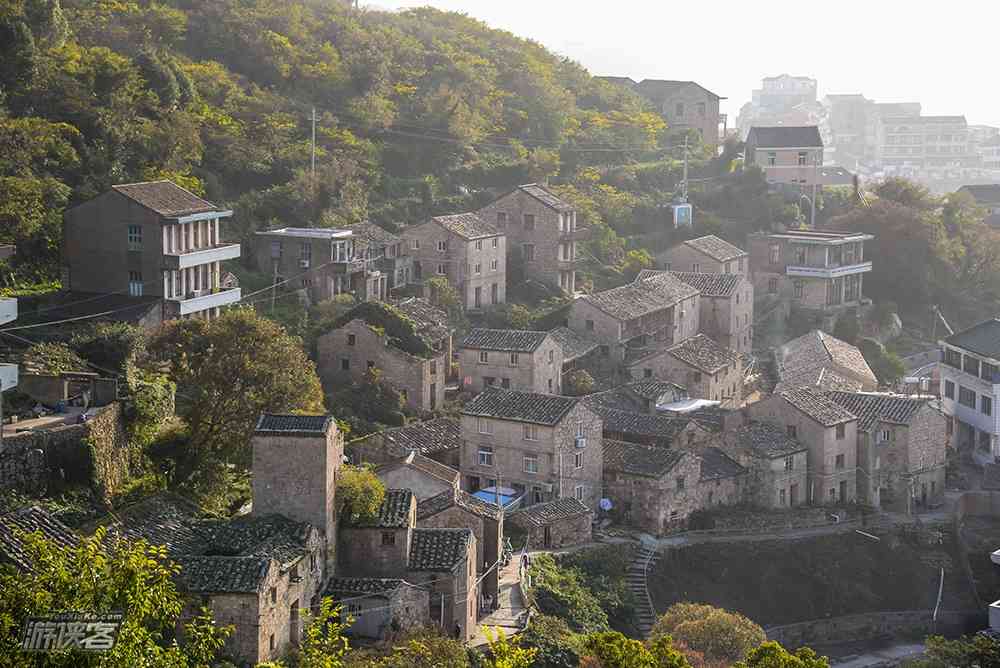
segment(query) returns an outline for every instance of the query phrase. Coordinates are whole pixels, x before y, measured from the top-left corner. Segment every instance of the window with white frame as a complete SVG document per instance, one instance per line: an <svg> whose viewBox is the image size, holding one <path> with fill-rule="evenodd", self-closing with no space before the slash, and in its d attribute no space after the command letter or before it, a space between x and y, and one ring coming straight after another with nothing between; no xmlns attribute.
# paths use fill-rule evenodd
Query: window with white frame
<svg viewBox="0 0 1000 668"><path fill-rule="evenodd" d="M511 352L509 358L509 366L514 367L518 367L519 357L518 353Z"/></svg>
<svg viewBox="0 0 1000 668"><path fill-rule="evenodd" d="M448 247L448 245L447 240L439 240L437 243L437 248L439 252L443 252L447 251Z"/></svg>
<svg viewBox="0 0 1000 668"><path fill-rule="evenodd" d="M584 499L584 485L576 485L574 491L574 498L577 500L582 502Z"/></svg>
<svg viewBox="0 0 1000 668"><path fill-rule="evenodd" d="M584 452L574 452L574 468L579 469L583 468L584 464Z"/></svg>
<svg viewBox="0 0 1000 668"><path fill-rule="evenodd" d="M523 473L535 474L539 473L539 461L537 456L525 455L523 457Z"/></svg>
<svg viewBox="0 0 1000 668"><path fill-rule="evenodd" d="M489 420L485 418L480 417L477 422L478 432L481 434L493 434L494 430L493 423Z"/></svg>
<svg viewBox="0 0 1000 668"><path fill-rule="evenodd" d="M445 275L447 272L446 265L443 263L439 263L437 266L437 274L440 275Z"/></svg>
<svg viewBox="0 0 1000 668"><path fill-rule="evenodd" d="M133 251L137 251L142 250L142 227L139 225L129 225L127 230L128 250Z"/></svg>
<svg viewBox="0 0 1000 668"><path fill-rule="evenodd" d="M483 466L492 467L494 464L494 452L492 447L486 446L479 446L478 453L478 465Z"/></svg>
<svg viewBox="0 0 1000 668"><path fill-rule="evenodd" d="M413 250L419 250L420 248L420 240L418 239L411 239L410 242L410 249Z"/></svg>
<svg viewBox="0 0 1000 668"><path fill-rule="evenodd" d="M128 288L130 296L143 296L143 281L141 272L133 271L129 271L129 279Z"/></svg>
<svg viewBox="0 0 1000 668"><path fill-rule="evenodd" d="M495 258L491 260L490 267L491 271L497 271L498 269L498 260Z"/></svg>
<svg viewBox="0 0 1000 668"><path fill-rule="evenodd" d="M538 427L535 425L524 424L523 427L523 434L524 440L533 441L538 441Z"/></svg>
<svg viewBox="0 0 1000 668"><path fill-rule="evenodd" d="M489 353L486 351L480 351L479 356L479 363L484 364L488 364L489 360Z"/></svg>
<svg viewBox="0 0 1000 668"><path fill-rule="evenodd" d="M492 248L496 249L497 248L498 248L499 241L499 237L493 237L492 240Z"/></svg>
<svg viewBox="0 0 1000 668"><path fill-rule="evenodd" d="M482 264L477 262L474 266L474 273L478 275L482 273Z"/></svg>
<svg viewBox="0 0 1000 668"><path fill-rule="evenodd" d="M477 251L481 251L483 247L483 243L481 239L475 241L475 250Z"/></svg>

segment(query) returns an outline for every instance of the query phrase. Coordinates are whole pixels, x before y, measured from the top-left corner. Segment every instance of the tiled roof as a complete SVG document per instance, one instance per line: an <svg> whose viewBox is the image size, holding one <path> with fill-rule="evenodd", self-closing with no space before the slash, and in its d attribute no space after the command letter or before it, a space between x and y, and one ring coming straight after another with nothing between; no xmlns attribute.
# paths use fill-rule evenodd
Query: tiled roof
<svg viewBox="0 0 1000 668"><path fill-rule="evenodd" d="M294 434L325 434L329 425L333 420L332 416L322 415L278 415L265 413L260 416L255 431L259 433Z"/></svg>
<svg viewBox="0 0 1000 668"><path fill-rule="evenodd" d="M709 447L699 453L701 467L700 480L712 480L729 478L745 474L746 469L728 456L724 451L714 447Z"/></svg>
<svg viewBox="0 0 1000 668"><path fill-rule="evenodd" d="M739 354L734 351L719 344L704 334L699 334L665 350L666 353L706 373L713 373L741 360Z"/></svg>
<svg viewBox="0 0 1000 668"><path fill-rule="evenodd" d="M415 450L425 456L432 454L460 448L462 443L460 429L460 421L447 418L439 418L434 420L412 423L401 428L391 429L381 433L386 444L392 444L401 450Z"/></svg>
<svg viewBox="0 0 1000 668"><path fill-rule="evenodd" d="M761 421L755 421L738 428L735 433L735 441L741 450L767 458L773 458L807 450L806 446L794 439L788 436L786 429L773 423Z"/></svg>
<svg viewBox="0 0 1000 668"><path fill-rule="evenodd" d="M1000 318L994 318L977 324L969 328L956 333L945 339L946 343L982 356L996 359L1000 358Z"/></svg>
<svg viewBox="0 0 1000 668"><path fill-rule="evenodd" d="M371 528L404 528L408 526L410 518L409 514L414 498L413 492L408 489L387 489L377 516L371 520L364 520L356 523L352 526Z"/></svg>
<svg viewBox="0 0 1000 668"><path fill-rule="evenodd" d="M62 547L68 548L77 545L78 539L74 532L52 516L49 512L38 506L29 506L0 515L0 564L9 563L21 570L27 570L32 567L29 556L25 551L21 533L39 532L47 539Z"/></svg>
<svg viewBox="0 0 1000 668"><path fill-rule="evenodd" d="M350 230L356 237L360 237L370 244L382 246L394 244L401 241L401 237L371 222L362 222L350 226L346 229Z"/></svg>
<svg viewBox="0 0 1000 668"><path fill-rule="evenodd" d="M536 504L515 511L508 516L511 521L536 527L548 526L558 522L590 514L593 512L580 501L571 497L567 497L544 503Z"/></svg>
<svg viewBox="0 0 1000 668"><path fill-rule="evenodd" d="M603 445L604 471L655 478L659 478L669 473L689 453L683 450L672 448L640 445L621 441L606 439Z"/></svg>
<svg viewBox="0 0 1000 668"><path fill-rule="evenodd" d="M533 183L519 186L519 189L533 197L549 207L562 212L574 210L572 206L547 189L542 185Z"/></svg>
<svg viewBox="0 0 1000 668"><path fill-rule="evenodd" d="M651 277L640 283L633 283L585 296L581 298L602 311L620 320L632 320L676 304L682 300L698 294L696 289L666 274Z"/></svg>
<svg viewBox="0 0 1000 668"><path fill-rule="evenodd" d="M814 420L827 427L851 421L857 419L854 415L839 404L833 401L820 392L808 387L802 387L793 389L780 393L781 397L790 404Z"/></svg>
<svg viewBox="0 0 1000 668"><path fill-rule="evenodd" d="M853 414L858 417L858 427L859 431L869 432L878 422L886 422L901 425L907 425L921 408L929 403L929 399L917 399L899 395L872 393L864 393L830 392L828 396Z"/></svg>
<svg viewBox="0 0 1000 668"><path fill-rule="evenodd" d="M342 577L340 578L333 578L328 582L324 592L324 596L343 597L360 594L386 597L394 592L401 586L408 583L401 579Z"/></svg>
<svg viewBox="0 0 1000 668"><path fill-rule="evenodd" d="M196 505L170 493L160 492L115 512L112 530L131 540L144 539L152 544L165 546L171 555L194 554L204 550L206 543L205 536L196 530L201 513Z"/></svg>
<svg viewBox="0 0 1000 668"><path fill-rule="evenodd" d="M758 149L775 148L820 148L824 145L817 126L783 126L763 127L753 126L749 132L747 143L755 140L754 144Z"/></svg>
<svg viewBox="0 0 1000 668"><path fill-rule="evenodd" d="M409 557L409 571L451 571L468 557L468 547L473 535L470 529L464 528L452 528L448 529L434 528L417 528L412 531L412 540Z"/></svg>
<svg viewBox="0 0 1000 668"><path fill-rule="evenodd" d="M630 383L624 386L630 391L641 397L653 400L658 400L663 394L672 394L681 397L687 396L687 389L674 383L653 379L645 379Z"/></svg>
<svg viewBox="0 0 1000 668"><path fill-rule="evenodd" d="M717 261L722 262L729 261L747 255L747 252L715 235L708 235L685 241L684 244L701 252Z"/></svg>
<svg viewBox="0 0 1000 668"><path fill-rule="evenodd" d="M267 515L246 515L227 520L205 520L194 525L194 531L202 536L205 545L198 552L204 556L253 556L275 560L284 566L294 563L305 554L310 534L317 530L307 523L295 521L281 515L271 514Z"/></svg>
<svg viewBox="0 0 1000 668"><path fill-rule="evenodd" d="M685 417L669 417L658 414L649 414L607 407L596 400L591 400L586 402L588 406L603 419L603 433L624 435L636 437L654 437L662 442L672 442L689 424L690 420Z"/></svg>
<svg viewBox="0 0 1000 668"><path fill-rule="evenodd" d="M462 343L462 348L493 350L508 352L521 352L530 353L535 351L547 338L549 332L511 329L497 329L475 328L469 334Z"/></svg>
<svg viewBox="0 0 1000 668"><path fill-rule="evenodd" d="M447 312L435 306L425 299L413 297L401 301L395 304L396 309L415 322L417 333L433 344L438 343L448 337L454 328L451 323Z"/></svg>
<svg viewBox="0 0 1000 668"><path fill-rule="evenodd" d="M494 520L500 519L500 509L497 505L488 503L476 496L462 490L447 490L439 494L419 502L417 508L417 521L434 516L452 507L459 507L474 515Z"/></svg>
<svg viewBox="0 0 1000 668"><path fill-rule="evenodd" d="M478 214L472 212L434 217L432 220L451 232L463 238L470 240L501 235L495 226L481 218Z"/></svg>
<svg viewBox="0 0 1000 668"><path fill-rule="evenodd" d="M201 198L187 190L167 180L117 185L112 186L113 190L119 193L165 218L175 218L194 214L221 211L217 206Z"/></svg>
<svg viewBox="0 0 1000 668"><path fill-rule="evenodd" d="M461 412L465 415L488 417L554 426L559 423L562 419L578 402L576 398L554 395L489 388L484 391L464 406Z"/></svg>
<svg viewBox="0 0 1000 668"><path fill-rule="evenodd" d="M699 272L669 272L676 278L698 289L702 296L715 297L731 297L737 288L741 277L734 274L718 274Z"/></svg>
<svg viewBox="0 0 1000 668"><path fill-rule="evenodd" d="M583 357L599 347L599 343L580 334L566 327L559 327L548 332L556 341L562 349L564 363Z"/></svg>
<svg viewBox="0 0 1000 668"><path fill-rule="evenodd" d="M459 476L459 472L451 467L419 454L412 451L403 457L391 462L379 466L376 473L380 474L404 466L408 466L449 484L457 483Z"/></svg>
<svg viewBox="0 0 1000 668"><path fill-rule="evenodd" d="M877 385L877 379L858 348L818 330L814 330L790 341L775 350L775 369L779 381L776 389L780 391L800 386L812 386L822 389L833 389L851 391L859 389L865 384ZM833 366L853 373L857 378L847 378L844 373Z"/></svg>
<svg viewBox="0 0 1000 668"><path fill-rule="evenodd" d="M276 563L267 558L258 556L206 556L186 555L175 558L181 569L178 575L180 588L187 593L255 593L260 591L261 584L265 581L270 570L277 567Z"/></svg>
<svg viewBox="0 0 1000 668"><path fill-rule="evenodd" d="M708 95L720 99L726 99L708 90L708 89L694 81L663 80L657 79L644 79L636 85L642 94L656 100L661 101L689 86L695 86L699 88Z"/></svg>

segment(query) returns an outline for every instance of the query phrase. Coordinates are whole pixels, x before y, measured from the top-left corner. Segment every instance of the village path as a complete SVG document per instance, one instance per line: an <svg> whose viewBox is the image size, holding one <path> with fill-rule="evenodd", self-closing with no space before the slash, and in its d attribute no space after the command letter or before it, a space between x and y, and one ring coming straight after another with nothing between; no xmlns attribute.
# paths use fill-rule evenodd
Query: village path
<svg viewBox="0 0 1000 668"><path fill-rule="evenodd" d="M499 605L497 609L488 615L480 618L477 634L469 643L473 647L485 645L488 641L485 631L486 628L494 629L498 627L509 637L521 631L524 625L524 619L528 612L521 590L519 576L519 562L515 555L506 567L501 569L500 578Z"/></svg>

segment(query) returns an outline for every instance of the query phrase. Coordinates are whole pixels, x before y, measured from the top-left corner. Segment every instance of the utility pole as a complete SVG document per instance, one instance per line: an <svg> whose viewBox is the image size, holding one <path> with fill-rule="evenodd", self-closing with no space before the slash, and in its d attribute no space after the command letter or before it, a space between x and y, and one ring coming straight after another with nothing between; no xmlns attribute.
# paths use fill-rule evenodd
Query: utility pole
<svg viewBox="0 0 1000 668"><path fill-rule="evenodd" d="M811 217L810 228L815 229L816 204L817 190L818 168L819 153L817 150L814 154L814 168L811 203Z"/></svg>
<svg viewBox="0 0 1000 668"><path fill-rule="evenodd" d="M683 170L682 191L681 195L682 203L687 203L688 199L688 137L685 133L684 144L684 159Z"/></svg>
<svg viewBox="0 0 1000 668"><path fill-rule="evenodd" d="M271 313L273 314L275 306L276 294L277 279L278 273L278 262L274 260L273 267L272 292L271 305Z"/></svg>
<svg viewBox="0 0 1000 668"><path fill-rule="evenodd" d="M311 136L311 172L313 187L315 191L316 165L316 125L317 119L315 106L314 108L313 106L311 116L312 125Z"/></svg>

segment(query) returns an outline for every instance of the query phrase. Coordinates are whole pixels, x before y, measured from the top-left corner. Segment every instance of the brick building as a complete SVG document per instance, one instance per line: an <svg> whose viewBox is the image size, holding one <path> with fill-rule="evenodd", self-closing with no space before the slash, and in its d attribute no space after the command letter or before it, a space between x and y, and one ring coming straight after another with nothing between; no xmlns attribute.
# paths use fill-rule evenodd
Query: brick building
<svg viewBox="0 0 1000 668"><path fill-rule="evenodd" d="M775 391L779 392L800 387L809 387L820 390L871 391L876 390L879 382L859 349L820 330L813 330L776 348L774 352Z"/></svg>
<svg viewBox="0 0 1000 668"><path fill-rule="evenodd" d="M746 275L749 271L749 254L742 249L714 235L708 235L688 240L656 255L657 265L664 270L679 272Z"/></svg>
<svg viewBox="0 0 1000 668"><path fill-rule="evenodd" d="M558 394L562 392L562 349L557 340L547 332L510 329L487 329L477 328L472 330L462 343L459 353L460 372L465 389L476 391L497 385L503 388L531 392Z"/></svg>
<svg viewBox="0 0 1000 668"><path fill-rule="evenodd" d="M602 351L617 361L622 361L655 349L667 347L693 336L699 332L699 294L697 289L667 274L651 276L645 280L577 298L572 304L568 321L569 328L583 336L594 339L602 345Z"/></svg>
<svg viewBox="0 0 1000 668"><path fill-rule="evenodd" d="M536 503L569 497L577 499L590 508L596 508L600 497L602 469L600 445L602 436L602 420L580 400L572 397L504 390L492 388L483 392L463 407L461 417L463 445L460 468L467 491L474 492L481 488L497 485L513 488L522 494L527 494L526 503Z"/></svg>
<svg viewBox="0 0 1000 668"><path fill-rule="evenodd" d="M719 401L726 407L738 407L742 404L743 386L743 358L731 349L721 346L702 333L663 350L653 352L629 363L629 371L634 379L654 378L671 382L684 386L690 397Z"/></svg>
<svg viewBox="0 0 1000 668"><path fill-rule="evenodd" d="M809 186L818 182L818 168L823 165L823 141L816 126L786 126L764 127L753 126L747 135L745 151L745 165L760 167L769 184L795 184Z"/></svg>
<svg viewBox="0 0 1000 668"><path fill-rule="evenodd" d="M459 468L459 458L461 447L461 436L460 421L449 418L437 418L430 420L410 423L402 427L392 428L350 441L345 446L346 453L351 462L356 465L363 463L383 464L391 462L410 453L414 452L455 469Z"/></svg>
<svg viewBox="0 0 1000 668"><path fill-rule="evenodd" d="M517 266L520 278L537 281L554 286L571 295L576 291L576 271L582 259L578 252L578 242L589 239L589 228L577 227L576 210L541 184L527 184L518 187L477 212L481 217L494 225L507 236L510 246L508 251L511 264Z"/></svg>
<svg viewBox="0 0 1000 668"><path fill-rule="evenodd" d="M402 233L408 244L408 253L413 256L413 280L421 284L434 276L443 276L458 291L465 309L478 311L506 301L506 280L507 240L504 232L475 213L464 213L435 217L424 223L406 228Z"/></svg>
<svg viewBox="0 0 1000 668"><path fill-rule="evenodd" d="M192 317L216 317L221 307L240 302L240 288L227 289L221 284L223 262L241 257L240 244L223 242L221 221L231 216L233 211L222 209L167 180L113 186L109 191L64 212L63 257L67 272L63 287L75 293L128 295L135 302L132 306L141 308L144 298L160 299L159 320Z"/></svg>
<svg viewBox="0 0 1000 668"><path fill-rule="evenodd" d="M524 534L527 548L531 550L556 549L586 543L592 539L593 509L574 498L563 498L536 504L516 510L506 517L512 533L517 532Z"/></svg>

